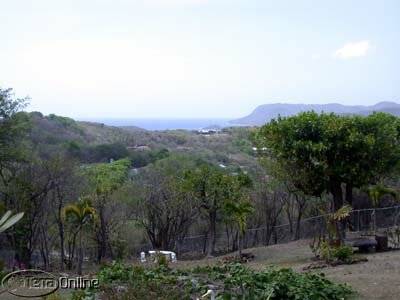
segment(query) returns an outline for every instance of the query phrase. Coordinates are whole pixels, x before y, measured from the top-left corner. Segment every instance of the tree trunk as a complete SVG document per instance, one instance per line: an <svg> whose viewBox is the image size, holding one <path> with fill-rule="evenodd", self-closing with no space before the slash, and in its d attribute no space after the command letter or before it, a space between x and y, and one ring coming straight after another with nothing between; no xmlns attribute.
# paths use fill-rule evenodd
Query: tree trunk
<svg viewBox="0 0 400 300"><path fill-rule="evenodd" d="M243 235L239 234L238 241L238 249L239 259L241 262L242 256L242 236Z"/></svg>
<svg viewBox="0 0 400 300"><path fill-rule="evenodd" d="M99 237L100 239L99 244L98 263L101 263L101 260L105 257L106 257L108 237L107 236L107 231L104 213L104 208L102 205L99 209L100 227L100 232Z"/></svg>
<svg viewBox="0 0 400 300"><path fill-rule="evenodd" d="M64 271L65 252L64 245L64 227L62 222L60 220L58 223L59 234L60 242L60 271Z"/></svg>
<svg viewBox="0 0 400 300"><path fill-rule="evenodd" d="M209 213L210 231L210 237L208 245L207 254L207 256L212 256L213 252L214 254L216 239L216 212L213 210L212 209Z"/></svg>
<svg viewBox="0 0 400 300"><path fill-rule="evenodd" d="M80 230L79 237L79 250L78 261L78 274L81 275L82 275L83 256L82 238L82 230Z"/></svg>
<svg viewBox="0 0 400 300"><path fill-rule="evenodd" d="M298 240L300 239L301 231L301 223L302 215L302 211L299 210L296 222L296 228L294 238L294 240Z"/></svg>
<svg viewBox="0 0 400 300"><path fill-rule="evenodd" d="M346 186L346 199L345 199L348 205L352 206L353 198L353 185L351 183L347 183Z"/></svg>
<svg viewBox="0 0 400 300"><path fill-rule="evenodd" d="M343 193L341 185L341 182L337 181L332 181L331 184L331 192L333 196L333 205L332 209L334 213L335 212L339 210L343 205ZM345 220L338 222L335 223L337 229L338 237L339 240L342 241L345 239Z"/></svg>

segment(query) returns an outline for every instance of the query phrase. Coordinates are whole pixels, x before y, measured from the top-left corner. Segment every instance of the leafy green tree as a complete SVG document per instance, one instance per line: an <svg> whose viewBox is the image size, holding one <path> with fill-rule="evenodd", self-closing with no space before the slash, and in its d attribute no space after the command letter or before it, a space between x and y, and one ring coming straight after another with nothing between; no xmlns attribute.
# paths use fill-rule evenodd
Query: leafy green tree
<svg viewBox="0 0 400 300"><path fill-rule="evenodd" d="M399 137L400 129L400 122L398 118L388 114L378 113L366 117L354 116L340 116L333 114L318 114L314 112L306 112L295 116L273 120L261 128L257 135L259 144L266 147L270 156L287 175L296 187L309 194L318 196L325 191L331 192L334 198L334 207L336 211L343 205L342 190L343 183L352 187L360 187L377 182L382 177L388 175L394 170L400 159Z"/></svg>
<svg viewBox="0 0 400 300"><path fill-rule="evenodd" d="M242 256L242 238L245 236L247 228L247 219L249 215L253 212L253 205L249 199L238 199L238 201L229 201L225 204L224 211L228 218L233 218L233 221L237 224L239 231L238 248L239 258L243 257Z"/></svg>
<svg viewBox="0 0 400 300"><path fill-rule="evenodd" d="M251 181L249 177L240 171L236 176L228 173L223 172L220 168L211 164L203 164L197 168L190 170L185 174L188 182L188 187L193 191L194 195L199 203L201 210L206 213L209 225L208 234L209 232L209 239L207 249L207 255L210 256L213 254L215 248L218 220L222 218L224 214L225 205L229 202L234 202L238 200L242 197L243 188L251 185ZM233 205L230 210L233 213L235 204Z"/></svg>
<svg viewBox="0 0 400 300"><path fill-rule="evenodd" d="M229 220L234 222L237 226L239 235L238 242L239 258L243 257L242 256L242 238L245 236L247 228L247 219L249 215L253 212L254 208L253 204L250 199L246 192L246 189L252 186L252 183L249 176L241 172L236 175L225 175L221 184L222 193L224 197L223 212L225 216Z"/></svg>
<svg viewBox="0 0 400 300"><path fill-rule="evenodd" d="M371 200L373 208L374 208L374 230L376 230L376 209L379 205L379 203L382 197L386 195L389 195L396 199L398 199L398 193L395 189L387 187L380 183L377 184L366 189L366 191Z"/></svg>
<svg viewBox="0 0 400 300"><path fill-rule="evenodd" d="M217 226L218 218L222 212L225 198L224 197L221 188L221 183L223 179L224 173L214 165L208 164L203 164L202 166L186 172L186 176L188 184L188 188L194 192L194 195L199 203L201 210L206 213L209 225L208 232L207 255L211 256L214 251L216 242Z"/></svg>
<svg viewBox="0 0 400 300"><path fill-rule="evenodd" d="M71 220L73 223L75 228L75 232L79 235L78 240L79 245L78 246L78 261L77 270L79 275L83 274L82 273L83 257L83 251L82 232L85 225L93 221L95 216L95 210L88 199L81 199L75 204L71 204L64 207L63 212L65 221Z"/></svg>
<svg viewBox="0 0 400 300"><path fill-rule="evenodd" d="M356 116L340 116L333 114L320 114L313 112L305 112L298 115L284 118L280 117L261 127L255 136L260 148L266 148L270 159L278 166L295 187L308 195L319 196L325 192L331 193L333 197L332 210L336 211L342 207L345 200L352 205L352 191L354 187L360 188L367 185L374 184L395 171L400 159L400 119L394 116L382 113L375 113L366 117ZM344 200L342 194L347 195Z"/></svg>
<svg viewBox="0 0 400 300"><path fill-rule="evenodd" d="M108 252L112 253L109 239L110 233L110 223L112 220L112 210L109 206L109 201L112 194L126 180L131 164L129 159L122 159L111 163L103 163L85 166L83 173L88 179L89 183L88 192L98 215L99 221L96 227L96 239L98 243L98 260L99 262L106 256Z"/></svg>
<svg viewBox="0 0 400 300"><path fill-rule="evenodd" d="M5 169L7 165L16 161L21 161L24 157L25 152L22 143L23 140L26 136L30 127L29 116L21 111L23 110L27 104L28 98L19 99L15 99L12 89L0 89L0 168Z"/></svg>

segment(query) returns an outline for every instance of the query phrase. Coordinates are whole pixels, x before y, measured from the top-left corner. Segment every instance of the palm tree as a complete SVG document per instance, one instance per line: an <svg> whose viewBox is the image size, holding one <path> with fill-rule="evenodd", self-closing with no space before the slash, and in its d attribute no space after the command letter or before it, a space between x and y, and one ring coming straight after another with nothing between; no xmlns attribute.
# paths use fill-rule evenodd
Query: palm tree
<svg viewBox="0 0 400 300"><path fill-rule="evenodd" d="M227 201L224 206L225 214L231 218L233 218L234 222L238 225L239 231L238 248L239 256L240 261L242 257L242 244L241 239L245 236L247 227L247 218L250 213L253 212L253 207L250 201L237 201L239 202Z"/></svg>
<svg viewBox="0 0 400 300"><path fill-rule="evenodd" d="M93 220L95 216L95 211L89 200L85 199L79 199L77 203L68 205L64 207L63 212L64 219L65 221L69 220L73 221L76 227L77 231L79 235L78 239L79 243L78 256L78 274L81 275L82 273L83 256L82 237L82 230L85 225Z"/></svg>
<svg viewBox="0 0 400 300"><path fill-rule="evenodd" d="M398 197L398 192L394 189L386 187L382 184L380 183L378 184L370 187L366 189L365 190L370 198L374 209L373 213L374 217L373 224L373 230L376 231L376 209L378 206L381 198L386 195L390 195L394 197L396 200Z"/></svg>
<svg viewBox="0 0 400 300"><path fill-rule="evenodd" d="M24 213L23 212L13 215L12 216L12 211L7 211L0 220L0 233L4 232L6 230L12 226L20 220L24 215Z"/></svg>
<svg viewBox="0 0 400 300"><path fill-rule="evenodd" d="M339 245L343 242L344 234L345 229L342 223L343 220L349 217L352 210L352 207L348 205L344 205L346 206L343 206L335 212L332 212L327 215L327 227L329 242L330 244L338 246Z"/></svg>

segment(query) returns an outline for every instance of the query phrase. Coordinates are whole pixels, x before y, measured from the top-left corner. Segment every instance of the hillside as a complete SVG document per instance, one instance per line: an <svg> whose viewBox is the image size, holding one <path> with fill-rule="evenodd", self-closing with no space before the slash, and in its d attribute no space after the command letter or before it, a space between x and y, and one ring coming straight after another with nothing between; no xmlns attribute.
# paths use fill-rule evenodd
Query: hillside
<svg viewBox="0 0 400 300"><path fill-rule="evenodd" d="M367 115L376 112L383 112L392 114L400 117L400 104L393 102L381 102L371 106L349 106L335 103L327 104L287 104L281 103L267 104L259 106L249 115L245 117L231 121L231 124L256 126L264 124L270 120L278 117L279 115L284 117L297 114L301 112L313 110L317 112L324 112L329 113L331 112L343 115L344 114L354 114Z"/></svg>
<svg viewBox="0 0 400 300"><path fill-rule="evenodd" d="M150 131L133 126L122 127L110 126L101 123L81 122L65 117L53 115L45 116L38 112L29 113L32 125L30 136L31 143L49 148L59 147L71 153L83 162L88 163L107 161L111 158L116 159L124 157L128 155L141 161L163 149L173 152L186 153L214 163L223 164L233 169L238 167L253 168L256 164L256 159L252 154L252 145L250 141L250 129L240 127L225 128L219 134L205 135L200 134L196 131L180 130Z"/></svg>

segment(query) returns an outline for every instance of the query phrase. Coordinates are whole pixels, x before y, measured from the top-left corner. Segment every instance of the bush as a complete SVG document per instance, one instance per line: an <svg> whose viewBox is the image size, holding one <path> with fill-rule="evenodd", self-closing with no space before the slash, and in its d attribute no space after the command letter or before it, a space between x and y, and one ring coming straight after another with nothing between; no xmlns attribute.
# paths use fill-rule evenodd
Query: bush
<svg viewBox="0 0 400 300"><path fill-rule="evenodd" d="M346 260L350 259L353 253L353 250L351 246L349 245L343 245L338 247L334 248L333 247L332 256L335 258L342 260Z"/></svg>
<svg viewBox="0 0 400 300"><path fill-rule="evenodd" d="M158 266L147 268L140 266L124 265L120 263L113 263L112 265L101 270L98 277L101 285L101 291L111 299L164 299L168 300L183 299L193 299L193 297L199 297L209 289L210 284L218 287L217 299L258 299L281 300L296 300L300 299L317 300L324 299L335 300L348 299L352 292L348 285L335 284L325 278L323 274L299 273L289 269L268 268L262 271L254 271L240 264L229 264L203 267L190 270L180 270L170 269L164 266Z"/></svg>
<svg viewBox="0 0 400 300"><path fill-rule="evenodd" d="M334 259L337 259L345 261L351 258L353 251L352 247L348 245L344 245L336 246L337 247L332 246L327 242L322 242L321 245L321 255L320 253L321 258L329 262L330 261Z"/></svg>

